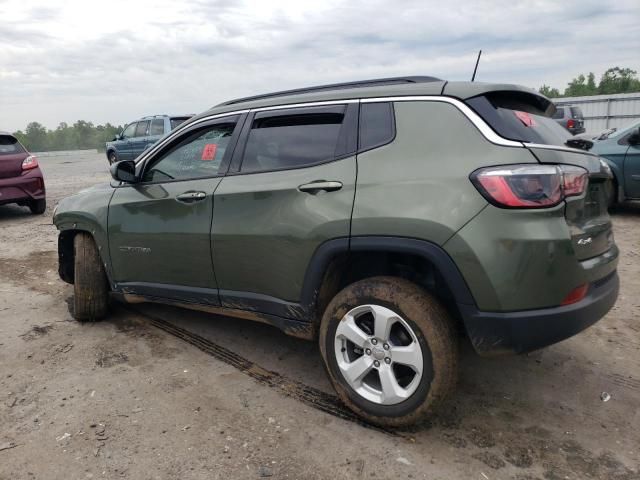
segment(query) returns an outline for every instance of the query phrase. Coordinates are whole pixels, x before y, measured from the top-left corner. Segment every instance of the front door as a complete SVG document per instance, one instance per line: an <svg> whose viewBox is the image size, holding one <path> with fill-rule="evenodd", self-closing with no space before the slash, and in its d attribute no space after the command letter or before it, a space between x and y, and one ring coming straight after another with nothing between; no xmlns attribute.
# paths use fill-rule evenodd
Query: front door
<svg viewBox="0 0 640 480"><path fill-rule="evenodd" d="M120 290L125 292L205 304L218 304L217 285L213 268L210 236L213 207L213 195L221 180L220 168L237 125L238 115L215 120L190 128L145 162L138 183L117 187L110 203L108 223L109 242L114 278Z"/></svg>
<svg viewBox="0 0 640 480"><path fill-rule="evenodd" d="M640 145L629 145L624 161L624 165L625 193L627 197L636 198L640 198Z"/></svg>
<svg viewBox="0 0 640 480"><path fill-rule="evenodd" d="M126 127L122 133L120 140L116 140L116 145L118 157L119 160L126 160L133 159L132 155L131 146L131 141L135 134L137 123L132 123Z"/></svg>
<svg viewBox="0 0 640 480"><path fill-rule="evenodd" d="M357 117L357 104L258 111L247 119L230 171L216 190L212 237L215 268L223 306L245 308L287 317L295 317L295 304L299 302L305 273L315 250L327 239L348 238L356 182L355 135L355 121Z"/></svg>

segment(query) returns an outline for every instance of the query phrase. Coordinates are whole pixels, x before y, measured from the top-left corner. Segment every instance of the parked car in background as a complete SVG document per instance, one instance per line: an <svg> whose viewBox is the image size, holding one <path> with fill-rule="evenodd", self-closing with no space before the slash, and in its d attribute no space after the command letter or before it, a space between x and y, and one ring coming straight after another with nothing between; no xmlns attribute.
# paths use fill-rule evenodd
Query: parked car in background
<svg viewBox="0 0 640 480"><path fill-rule="evenodd" d="M156 115L144 117L127 125L122 132L111 141L106 143L106 152L107 158L110 164L122 160L129 160L134 159L138 156L145 150L155 143L163 136L194 115L179 115L175 116L163 115Z"/></svg>
<svg viewBox="0 0 640 480"><path fill-rule="evenodd" d="M559 124L566 129L573 135L579 134L585 132L584 121L584 117L580 107L564 105L556 107L556 111L552 118Z"/></svg>
<svg viewBox="0 0 640 480"><path fill-rule="evenodd" d="M636 122L625 128L612 131L605 135L601 135L594 144L590 151L601 156L611 169L614 178L611 187L607 193L609 206L613 206L617 203L630 199L640 199L640 122Z"/></svg>
<svg viewBox="0 0 640 480"><path fill-rule="evenodd" d="M61 200L53 220L59 231L59 270L62 280L74 284L74 317L94 321L107 314L110 296L126 302L159 302L269 323L294 336L317 341L330 380L342 401L369 422L390 426L410 425L448 402L457 380L459 327L481 356L530 352L574 335L599 320L613 305L618 294L617 253L603 187L610 174L597 155L564 146L571 135L550 118L554 108L548 99L525 87L465 82L446 82L430 76L373 80L276 93L226 102L196 117L132 161L120 161L110 167L114 182Z"/></svg>
<svg viewBox="0 0 640 480"><path fill-rule="evenodd" d="M46 209L46 197L44 179L36 157L28 152L14 135L4 132L0 132L0 205L15 203L22 206L28 206L33 214L43 214Z"/></svg>

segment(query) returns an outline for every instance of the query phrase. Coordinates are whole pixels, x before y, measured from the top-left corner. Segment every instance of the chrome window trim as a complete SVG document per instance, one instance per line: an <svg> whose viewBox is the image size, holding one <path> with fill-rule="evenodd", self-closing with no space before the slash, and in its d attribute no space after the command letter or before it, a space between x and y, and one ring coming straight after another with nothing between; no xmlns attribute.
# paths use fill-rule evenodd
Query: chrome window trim
<svg viewBox="0 0 640 480"><path fill-rule="evenodd" d="M510 140L500 136L474 111L462 101L452 97L429 95L420 95L418 96L396 96L364 98L345 99L277 105L238 110L206 116L192 123L183 124L173 131L165 138L141 155L135 164L138 165L171 141L186 128L219 118L253 112L271 111L285 109L357 103L398 102L423 101L447 103L456 107L476 127L486 140L494 144L507 147L530 148L565 151L575 153L587 154L597 156L592 153L578 149L556 145L552 145L529 143Z"/></svg>

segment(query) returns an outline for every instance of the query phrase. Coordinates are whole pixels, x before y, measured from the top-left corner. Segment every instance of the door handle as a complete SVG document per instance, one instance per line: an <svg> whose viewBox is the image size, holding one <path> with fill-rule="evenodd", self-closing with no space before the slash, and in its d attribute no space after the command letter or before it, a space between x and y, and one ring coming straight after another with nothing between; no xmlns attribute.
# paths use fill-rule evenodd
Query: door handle
<svg viewBox="0 0 640 480"><path fill-rule="evenodd" d="M207 196L205 192L199 191L190 191L192 192L187 192L180 194L176 196L176 200L183 203L192 203L204 200Z"/></svg>
<svg viewBox="0 0 640 480"><path fill-rule="evenodd" d="M300 185L298 188L299 191L307 193L314 195L322 191L330 192L340 190L344 184L338 181L329 181L319 180L321 181L316 181L306 184Z"/></svg>

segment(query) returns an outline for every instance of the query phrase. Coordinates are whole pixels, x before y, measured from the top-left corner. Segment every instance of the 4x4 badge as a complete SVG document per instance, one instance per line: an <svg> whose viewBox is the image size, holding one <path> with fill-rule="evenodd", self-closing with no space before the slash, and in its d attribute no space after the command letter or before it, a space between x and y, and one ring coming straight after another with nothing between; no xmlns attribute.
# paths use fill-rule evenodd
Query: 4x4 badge
<svg viewBox="0 0 640 480"><path fill-rule="evenodd" d="M580 239L577 241L578 245L587 245L592 243L592 237L586 237L588 238L584 238Z"/></svg>

